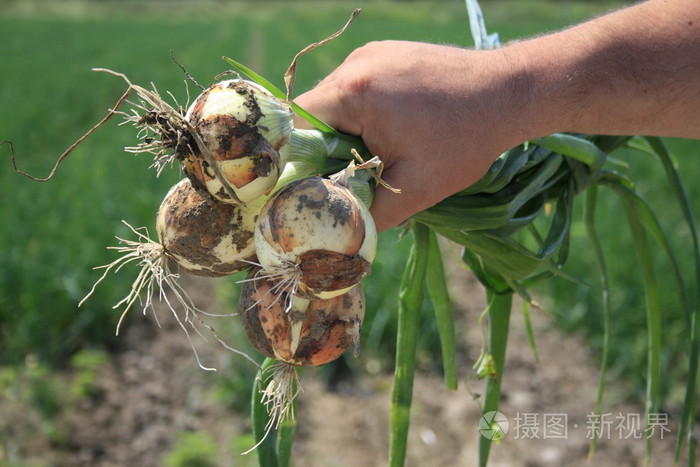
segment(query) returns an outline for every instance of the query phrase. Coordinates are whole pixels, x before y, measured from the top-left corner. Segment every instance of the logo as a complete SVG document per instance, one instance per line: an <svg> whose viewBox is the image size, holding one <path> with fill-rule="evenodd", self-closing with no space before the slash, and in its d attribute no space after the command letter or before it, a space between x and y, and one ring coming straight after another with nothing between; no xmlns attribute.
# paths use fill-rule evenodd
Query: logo
<svg viewBox="0 0 700 467"><path fill-rule="evenodd" d="M496 411L491 411L486 413L480 418L478 426L479 431L482 436L490 440L498 441L504 438L508 431L509 427L509 423L507 418L503 413Z"/></svg>

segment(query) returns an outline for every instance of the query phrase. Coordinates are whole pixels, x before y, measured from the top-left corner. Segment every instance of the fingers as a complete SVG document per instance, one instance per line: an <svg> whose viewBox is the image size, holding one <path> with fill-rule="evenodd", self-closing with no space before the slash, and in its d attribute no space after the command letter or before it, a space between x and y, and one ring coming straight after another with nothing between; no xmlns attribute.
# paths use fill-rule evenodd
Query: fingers
<svg viewBox="0 0 700 467"><path fill-rule="evenodd" d="M375 189L374 199L370 208L370 212L374 220L378 233L399 225L410 217L411 214L406 212L402 209L396 209L406 203L406 196L401 193L394 193L380 186Z"/></svg>
<svg viewBox="0 0 700 467"><path fill-rule="evenodd" d="M430 187L429 180L440 169L425 162L426 153L437 158L436 145L444 146L446 139L439 135L447 130L438 131L420 122L442 122L442 115L426 115L432 108L442 112L442 106L438 105L431 92L422 92L425 83L432 83L434 76L417 75L415 59L411 59L414 49L424 45L399 42L368 43L351 53L342 64L325 78L314 88L295 99L296 104L339 131L361 137L371 153L385 162L384 180L392 186L402 190L401 194L396 194L382 187L376 187L374 202L370 210L380 232L400 224L415 213L427 208L439 200L445 186L435 185ZM311 124L298 116L295 123L297 128L312 128Z"/></svg>
<svg viewBox="0 0 700 467"><path fill-rule="evenodd" d="M423 161L404 158L397 159L390 169L384 171L382 175L383 180L392 187L400 190L400 193L395 193L380 185L375 188L374 200L370 208L370 212L374 219L378 231L382 231L399 225L418 212L430 207L442 198L440 190L443 187L433 184Z"/></svg>
<svg viewBox="0 0 700 467"><path fill-rule="evenodd" d="M362 130L361 119L356 116L357 99L350 96L347 86L343 81L336 79L331 75L311 90L297 97L295 103L313 115L337 130L350 134L361 135ZM299 128L313 128L313 125L298 115L295 118L295 126Z"/></svg>

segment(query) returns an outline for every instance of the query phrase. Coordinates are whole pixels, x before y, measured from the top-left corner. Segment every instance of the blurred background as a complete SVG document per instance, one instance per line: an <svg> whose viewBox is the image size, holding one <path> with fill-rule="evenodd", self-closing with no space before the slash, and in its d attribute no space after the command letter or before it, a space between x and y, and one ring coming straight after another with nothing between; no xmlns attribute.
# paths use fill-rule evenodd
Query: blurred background
<svg viewBox="0 0 700 467"><path fill-rule="evenodd" d="M92 267L110 263L118 256L105 247L118 244L115 237L134 239L122 220L155 234L155 212L168 189L182 176L176 166L156 177L149 158L123 152L136 141L134 129L116 117L94 133L65 160L52 180L39 184L12 171L9 144L0 148L0 465L122 465L135 462L139 465L252 465L254 458L227 457L249 446L249 392L256 369L240 357L212 350L213 342L195 344L220 368L216 374L199 371L185 337L162 316L160 329L151 315L144 317L137 306L128 314L120 336L114 331L122 310L112 308L129 290L137 272L129 267L108 276L82 308L77 306L101 274ZM100 120L127 88L119 77L90 70L98 66L126 74L133 83L155 87L183 107L192 96L178 62L200 83L206 85L228 69L222 55L240 61L278 85L292 57L305 46L338 30L355 7L364 11L343 36L303 57L299 63L295 94L300 94L336 67L351 50L372 40L401 39L472 46L464 3L456 0L415 1L381 0L334 1L0 0L0 140L11 140L20 170L45 178L62 152ZM363 357L342 360L315 374L323 391L377 393L388 400L384 377L392 371L397 289L410 242L394 230L381 235L380 255L365 286L369 312L363 331ZM613 198L603 196L598 221L612 271L613 339L610 378L618 383L615 401L643 401L646 358L644 299L628 232L618 224L620 207ZM557 279L541 284L535 292L546 313L536 314L536 327L567 341L581 345L545 365L568 372L573 361L595 367L601 344L600 290ZM502 42L553 31L625 4L617 1L483 0L482 5L489 30L499 32ZM638 189L656 208L678 251L690 251L690 238L656 161L623 152L615 156L627 164ZM664 294L665 409L676 414L686 378L685 320L674 294ZM453 286L456 320L460 325L460 370L466 379L481 344L476 317L483 308L483 292L470 275L457 269ZM212 312L232 312L237 299L238 277L208 280L185 277L184 283L203 307ZM700 206L698 142L668 139L695 206ZM572 248L566 272L592 283L598 278L582 222L572 228ZM419 352L420 372L439 382L441 368L437 332L426 311ZM254 355L234 318L214 322L221 336ZM663 256L659 254L657 276L664 290L674 287ZM684 272L692 274L691 255L682 255ZM458 258L458 252L446 245L446 258ZM119 433L106 429L112 422L123 425ZM136 412L131 418L113 418L129 410ZM163 406L161 415L148 412L154 405ZM588 384L594 392L597 375L593 372ZM161 432L149 434L148 425L158 426ZM301 440L316 436L301 429ZM316 463L307 459L306 465L356 465Z"/></svg>

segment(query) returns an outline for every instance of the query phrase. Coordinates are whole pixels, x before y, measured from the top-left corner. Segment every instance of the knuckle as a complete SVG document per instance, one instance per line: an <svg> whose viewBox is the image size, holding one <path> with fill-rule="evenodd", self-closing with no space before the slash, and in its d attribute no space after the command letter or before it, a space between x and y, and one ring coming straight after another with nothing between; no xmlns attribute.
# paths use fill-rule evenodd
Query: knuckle
<svg viewBox="0 0 700 467"><path fill-rule="evenodd" d="M367 100L371 100L372 93L376 91L378 87L381 83L378 81L379 73L382 68L382 59L384 48L386 44L383 42L376 41L370 42L356 49L350 53L341 67L343 79L338 82L337 84L343 97L353 101L362 103Z"/></svg>

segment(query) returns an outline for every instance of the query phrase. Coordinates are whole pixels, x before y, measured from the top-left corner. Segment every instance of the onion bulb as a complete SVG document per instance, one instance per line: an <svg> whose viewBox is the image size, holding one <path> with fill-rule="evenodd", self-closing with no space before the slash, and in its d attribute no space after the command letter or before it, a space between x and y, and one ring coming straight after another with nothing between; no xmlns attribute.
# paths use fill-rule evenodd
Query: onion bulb
<svg viewBox="0 0 700 467"><path fill-rule="evenodd" d="M247 203L270 192L275 185L281 169L280 151L292 134L294 113L287 102L275 97L259 85L249 81L237 79L223 81L213 85L200 94L187 111L185 118L201 139L209 154L202 154L202 148L196 145L190 148L191 152L182 157L184 170L195 183L204 188L218 200L230 203ZM216 175L212 162L220 173L221 178Z"/></svg>
<svg viewBox="0 0 700 467"><path fill-rule="evenodd" d="M157 216L158 242L151 240L146 229L135 229L124 222L138 238L135 242L117 237L124 246L108 248L122 253L121 257L109 264L99 267L104 273L80 304L84 302L111 270L118 271L126 264L136 261L141 270L132 285L131 293L115 306L125 305L125 313L139 298L145 288L144 311L151 306L154 293L158 289L162 298L165 291L170 290L187 315L200 312L178 282L180 275L170 269L172 265L195 275L217 277L241 271L251 267L251 260L255 259L253 229L259 210L253 205L229 205L213 201L210 196L195 189L188 179L183 179L171 188L161 204ZM175 313L173 306L169 301L167 306Z"/></svg>
<svg viewBox="0 0 700 467"><path fill-rule="evenodd" d="M143 305L143 312L152 307L155 293L171 312L191 343L190 327L200 334L199 325L209 329L217 340L227 349L244 357L255 363L249 356L225 344L214 331L212 327L201 320L202 315L212 316L197 307L179 282L180 276L172 265L196 275L215 277L233 273L249 268L255 256L253 236L254 225L259 209L253 205L231 205L215 202L207 193L203 193L193 187L189 179L183 179L169 190L158 211L157 224L159 242L151 240L146 229L136 229L124 222L138 238L134 241L117 237L123 245L108 248L120 252L121 256L111 263L97 268L104 271L91 290L81 301L80 306L91 296L110 271L117 272L130 263L136 263L141 270L133 282L130 293L113 307L125 306L117 327L117 334L125 314L137 300ZM201 369L214 370L202 364L193 343L192 347Z"/></svg>
<svg viewBox="0 0 700 467"><path fill-rule="evenodd" d="M272 278L291 293L309 299L328 299L345 293L358 283L369 273L376 251L377 235L374 222L366 206L343 184L329 179L314 176L295 181L281 188L266 202L261 211L255 229L255 245L258 262L262 268L260 276Z"/></svg>
<svg viewBox="0 0 700 467"><path fill-rule="evenodd" d="M209 196L193 187L189 179L184 179L170 189L158 210L156 226L160 243L163 247L166 255L181 268L194 275L216 277L235 273L251 267L250 260L255 259L254 229L260 206L253 203L246 205L233 205L216 202Z"/></svg>
<svg viewBox="0 0 700 467"><path fill-rule="evenodd" d="M255 348L266 356L292 365L315 366L326 364L336 359L350 347L354 347L356 355L359 348L359 336L360 328L365 312L365 298L361 286L355 287L343 295L323 300L310 300L295 296L291 296L285 291L278 288L274 282L268 279L255 279L256 271L251 271L239 297L239 313L248 337Z"/></svg>

